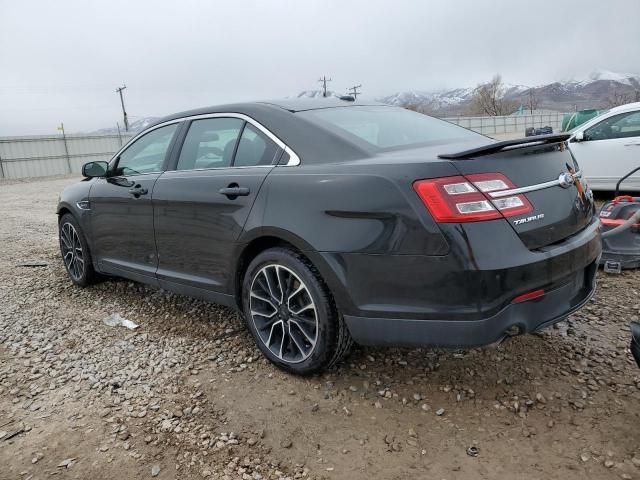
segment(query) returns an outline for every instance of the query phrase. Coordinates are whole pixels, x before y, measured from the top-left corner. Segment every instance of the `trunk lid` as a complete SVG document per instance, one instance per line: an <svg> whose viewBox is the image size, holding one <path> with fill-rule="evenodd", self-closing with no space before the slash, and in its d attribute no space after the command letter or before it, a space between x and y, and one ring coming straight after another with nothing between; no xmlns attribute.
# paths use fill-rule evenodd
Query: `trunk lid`
<svg viewBox="0 0 640 480"><path fill-rule="evenodd" d="M513 184L515 188L528 187L532 189L523 193L534 208L531 212L506 218L528 249L535 249L561 241L585 228L592 220L594 212L593 198L583 178L580 177L580 169L564 142L566 135L549 135L505 142L499 142L463 152L439 155L444 159L450 159L459 172L464 175L487 173L499 173L505 175ZM500 198L500 191L485 194L490 198Z"/></svg>

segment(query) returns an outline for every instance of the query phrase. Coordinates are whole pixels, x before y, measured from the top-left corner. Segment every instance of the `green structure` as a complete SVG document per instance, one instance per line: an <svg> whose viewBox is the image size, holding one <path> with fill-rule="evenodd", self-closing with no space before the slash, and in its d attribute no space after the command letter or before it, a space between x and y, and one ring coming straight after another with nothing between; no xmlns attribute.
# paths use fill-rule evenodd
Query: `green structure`
<svg viewBox="0 0 640 480"><path fill-rule="evenodd" d="M563 117L562 126L562 131L569 131L602 113L603 113L607 110L586 109L570 113L565 113Z"/></svg>

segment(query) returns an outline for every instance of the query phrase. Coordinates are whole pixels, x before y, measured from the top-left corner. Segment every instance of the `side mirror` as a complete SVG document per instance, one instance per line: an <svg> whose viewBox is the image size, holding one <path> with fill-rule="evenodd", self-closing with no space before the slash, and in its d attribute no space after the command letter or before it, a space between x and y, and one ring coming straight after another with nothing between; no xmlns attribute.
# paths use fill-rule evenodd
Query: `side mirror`
<svg viewBox="0 0 640 480"><path fill-rule="evenodd" d="M577 142L584 141L584 132L582 131L577 131L574 136L574 140Z"/></svg>
<svg viewBox="0 0 640 480"><path fill-rule="evenodd" d="M104 161L92 161L94 162L89 162L83 165L82 170L82 175L87 178L102 177L106 176L108 169L108 162Z"/></svg>

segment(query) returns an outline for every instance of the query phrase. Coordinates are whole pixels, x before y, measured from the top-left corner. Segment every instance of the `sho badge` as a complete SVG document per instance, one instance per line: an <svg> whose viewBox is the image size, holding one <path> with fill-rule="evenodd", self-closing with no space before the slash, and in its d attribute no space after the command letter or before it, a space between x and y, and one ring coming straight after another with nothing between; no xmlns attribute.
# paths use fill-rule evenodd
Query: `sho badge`
<svg viewBox="0 0 640 480"><path fill-rule="evenodd" d="M519 225L542 219L544 218L544 213L540 213L540 214L519 219L515 220L514 221L514 225Z"/></svg>

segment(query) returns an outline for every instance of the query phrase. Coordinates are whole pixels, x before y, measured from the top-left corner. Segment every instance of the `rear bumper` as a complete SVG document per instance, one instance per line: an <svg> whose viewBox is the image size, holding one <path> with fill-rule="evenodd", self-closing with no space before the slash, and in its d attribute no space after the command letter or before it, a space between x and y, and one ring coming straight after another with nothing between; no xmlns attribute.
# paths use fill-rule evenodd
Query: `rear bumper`
<svg viewBox="0 0 640 480"><path fill-rule="evenodd" d="M601 249L598 221L594 220L587 228L562 242L535 250L528 250L507 224L502 230L500 224L488 225L493 222L482 222L461 228L459 234L466 242L449 237L453 252L445 256L322 254L334 275L325 275L355 342L365 345L409 346L470 347L490 344L502 340L511 330L520 333L532 332L561 320L582 306L594 292L596 272ZM513 304L512 300L521 294L544 288L546 294L539 299Z"/></svg>
<svg viewBox="0 0 640 480"><path fill-rule="evenodd" d="M575 273L567 283L547 292L543 298L510 305L491 317L473 320L426 320L358 317L345 315L345 319L352 336L357 343L364 345L393 346L429 346L449 348L478 347L498 342L512 333L529 333L542 329L562 320L585 304L595 291L597 260L584 269Z"/></svg>

